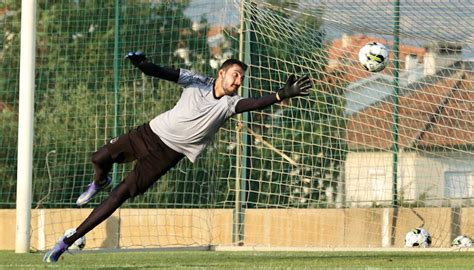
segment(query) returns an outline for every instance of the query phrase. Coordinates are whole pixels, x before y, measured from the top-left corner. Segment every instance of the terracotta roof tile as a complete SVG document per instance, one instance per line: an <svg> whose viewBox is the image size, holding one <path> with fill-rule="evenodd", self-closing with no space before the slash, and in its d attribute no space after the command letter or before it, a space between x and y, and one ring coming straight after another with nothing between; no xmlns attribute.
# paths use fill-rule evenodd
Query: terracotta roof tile
<svg viewBox="0 0 474 270"><path fill-rule="evenodd" d="M399 148L406 148L411 147L418 141L420 145L426 146L439 145L450 145L472 143L474 136L474 129L473 125L474 113L473 103L474 99L473 84L472 80L465 80L466 76L459 78L454 75L431 85L427 85L419 89L413 90L399 98L398 122ZM392 115L393 106L390 101L386 100L369 107L356 114L350 116L347 129L347 138L350 149L390 149L392 145L393 123ZM456 76L461 76L459 71Z"/></svg>
<svg viewBox="0 0 474 270"><path fill-rule="evenodd" d="M343 47L343 40L341 39L333 40L327 50L329 60L339 62L338 66L330 68L326 71L331 72L335 68L343 73L344 79L350 82L353 82L362 79L371 75L371 73L364 70L360 67L358 60L358 51L367 43L373 41L383 44L390 48L394 44L391 42L383 39L360 34L358 35L354 35L347 37L350 39L349 44ZM415 55L420 59L422 59L427 49L406 45L399 45L399 62L401 70L405 68L405 57L408 55ZM382 73L391 74L393 70L393 62L389 60L387 68ZM393 51L389 50L389 59L394 59Z"/></svg>
<svg viewBox="0 0 474 270"><path fill-rule="evenodd" d="M459 66L445 72L415 83L400 90L398 113L398 137L399 148L422 147L456 147L460 145L472 145L474 141L474 82L472 73L465 71ZM393 143L393 107L391 98L386 98L359 112L350 116L348 120L346 136L350 149L372 149L387 150L391 148ZM363 79L371 75L360 67L358 61L358 51L362 46L371 41L379 42L391 48L391 43L385 40L364 35L354 35L345 40L339 39L332 42L327 50L330 65L320 78L315 78L320 82L322 91L332 91L327 85L343 87L349 83ZM426 52L426 48L400 45L400 69L404 69L406 55L416 55L421 61ZM389 66L382 72L391 75L393 69L393 62L389 62ZM389 59L393 59L393 54L391 50ZM342 43L346 43L345 48Z"/></svg>
<svg viewBox="0 0 474 270"><path fill-rule="evenodd" d="M470 145L474 143L474 76L470 75L466 73L461 80L458 81L453 90L450 96L447 97L439 115L434 119L433 123L420 137L419 144L424 147L428 147L432 145L445 146Z"/></svg>

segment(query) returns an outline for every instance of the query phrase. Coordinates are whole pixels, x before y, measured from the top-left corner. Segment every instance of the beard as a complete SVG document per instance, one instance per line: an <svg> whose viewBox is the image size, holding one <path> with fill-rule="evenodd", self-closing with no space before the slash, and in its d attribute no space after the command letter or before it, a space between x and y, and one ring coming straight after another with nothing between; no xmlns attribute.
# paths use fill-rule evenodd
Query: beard
<svg viewBox="0 0 474 270"><path fill-rule="evenodd" d="M222 89L224 90L224 91L227 95L236 93L237 89L238 88L232 87L227 87Z"/></svg>

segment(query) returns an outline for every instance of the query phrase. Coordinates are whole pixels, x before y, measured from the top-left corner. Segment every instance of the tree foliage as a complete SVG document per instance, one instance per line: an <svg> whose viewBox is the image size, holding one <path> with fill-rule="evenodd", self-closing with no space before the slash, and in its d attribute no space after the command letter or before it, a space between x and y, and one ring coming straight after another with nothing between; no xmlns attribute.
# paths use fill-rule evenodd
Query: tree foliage
<svg viewBox="0 0 474 270"><path fill-rule="evenodd" d="M120 134L147 121L160 112L170 108L180 95L179 88L168 83L144 77L122 58L128 51L139 50L145 52L154 63L165 65L184 66L184 60L175 53L177 49L184 48L188 49L192 69L205 72L205 65L197 59L208 59L205 30L191 31L192 21L183 14L189 1L181 1L166 3L142 1L121 1L119 26L120 32L119 55L114 54L116 43L115 1L90 0L86 1L39 1L37 9L37 39L35 104L34 171L34 204L39 202L41 206L67 207L72 205L84 186L91 181L93 169L90 160L91 154L108 141L113 135L115 109L119 110ZM0 116L2 120L2 145L10 146L1 148L2 163L0 173L3 180L0 186L0 193L9 195L8 204L15 202L16 169L16 112L18 108L18 80L12 79L18 75L19 59L20 5L17 1L8 1L1 7L8 11L2 23L8 37L1 41L1 62L12 69L1 68L1 88L8 90L0 92L0 101L8 101L6 109L2 109ZM119 100L115 100L114 89L116 79L120 82ZM120 73L114 73L114 57L119 57ZM168 199L150 198L141 198L151 204ZM176 187L175 174L171 174L164 182L171 180ZM122 170L122 176L129 170L129 166Z"/></svg>
<svg viewBox="0 0 474 270"><path fill-rule="evenodd" d="M122 58L128 51L143 51L152 62L160 65L182 67L213 75L209 64L210 54L207 42L207 27L194 29L192 20L184 14L190 1L120 1L119 18L115 17L115 0L64 1L38 1L34 137L33 207L72 207L79 194L92 179L93 169L90 160L91 154L113 137L117 112L119 135L148 121L158 114L174 106L181 92L178 86L171 83L145 76ZM308 166L294 175L292 165L280 161L282 157L251 139L249 147L248 206L283 207L287 206L314 207L294 200L294 187L303 186L303 178L309 178L312 192L307 197L313 202L322 201L326 187L334 185L338 169L340 142L337 138L342 100L316 91L309 99L293 99L291 104L276 105L263 111L249 114L250 127L287 154L300 153L300 163ZM253 13L249 26L252 31L250 42L250 97L258 97L279 88L288 75L308 73L314 77L318 77L325 63L321 22L305 15L288 14L289 9L299 9L296 1L271 1L270 6L279 8L270 10L264 6L261 13L270 12L283 23L280 28L262 30L270 18ZM160 180L156 187L128 203L127 207L230 207L234 198L235 161L235 119L227 123L203 156L192 167L186 159ZM20 2L8 0L0 4L4 13L0 23L6 32L0 42L0 111L2 148L0 146L0 194L4 199L0 206L13 208L15 200L16 175L19 45L20 21ZM227 48L236 58L239 47L239 34L236 27L225 30L226 39L230 41ZM120 166L119 173L123 178L134 164ZM199 23L207 26L206 18L202 18ZM119 29L118 41L115 33Z"/></svg>
<svg viewBox="0 0 474 270"><path fill-rule="evenodd" d="M319 87L315 85L309 98L291 100L283 102L281 106L272 107L263 112L251 113L249 123L251 129L263 135L263 139L286 155L294 159L298 166L293 165L273 149L265 146L254 138L253 143L249 149L252 167L249 171L248 192L248 207L325 207L333 203L339 178L340 165L344 158L343 132L343 95L334 91L318 91ZM309 16L299 12L290 12L299 9L298 2L275 0L261 5L251 4L247 7L252 10L247 19L250 36L251 61L257 67L250 70L251 77L250 86L252 96L260 96L263 89L278 89L290 74L302 75L308 74L320 82L322 71L326 64L325 49L323 43L325 36L321 21L315 20L315 16ZM306 12L323 14L322 8ZM268 67L263 69L259 66Z"/></svg>

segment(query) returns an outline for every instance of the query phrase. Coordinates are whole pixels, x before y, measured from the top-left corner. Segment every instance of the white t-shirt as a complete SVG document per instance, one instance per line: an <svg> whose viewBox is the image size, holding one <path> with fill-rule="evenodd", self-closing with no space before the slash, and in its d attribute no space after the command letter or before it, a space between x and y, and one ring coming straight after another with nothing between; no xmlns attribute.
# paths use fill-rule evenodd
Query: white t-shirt
<svg viewBox="0 0 474 270"><path fill-rule="evenodd" d="M211 142L214 135L227 119L235 114L235 107L237 103L242 97L235 95L232 96L226 95L218 99L214 98L213 89L214 80L213 78L200 75L188 70L180 69L178 84L184 88L181 97L173 108L157 116L150 121L150 126L154 133L158 135L165 144L174 150L187 156L190 161L194 163L197 157L207 146Z"/></svg>

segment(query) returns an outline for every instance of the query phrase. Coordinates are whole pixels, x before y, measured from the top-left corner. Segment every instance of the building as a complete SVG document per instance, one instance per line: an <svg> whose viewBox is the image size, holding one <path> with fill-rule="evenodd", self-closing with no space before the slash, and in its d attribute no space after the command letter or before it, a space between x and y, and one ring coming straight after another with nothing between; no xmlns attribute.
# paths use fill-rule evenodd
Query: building
<svg viewBox="0 0 474 270"><path fill-rule="evenodd" d="M346 114L348 118L346 137L349 149L344 168L345 200L347 206L360 206L391 205L393 180L396 175L399 199L404 203L422 206L439 205L469 205L474 202L474 156L472 152L474 139L474 75L471 62L462 60L460 47L447 44L437 44L423 49L412 49L406 53L401 45L401 65L403 69L399 76L398 137L398 155L394 156L394 131L393 78L389 67L382 73L362 77L358 80L351 80L346 92ZM396 174L394 168L394 158L397 158Z"/></svg>

